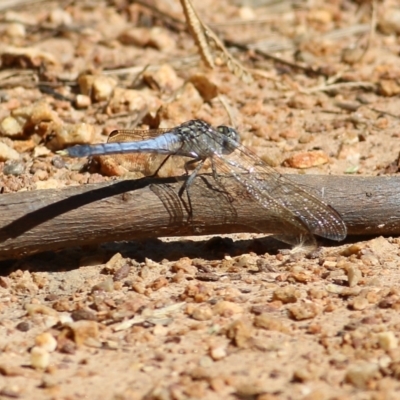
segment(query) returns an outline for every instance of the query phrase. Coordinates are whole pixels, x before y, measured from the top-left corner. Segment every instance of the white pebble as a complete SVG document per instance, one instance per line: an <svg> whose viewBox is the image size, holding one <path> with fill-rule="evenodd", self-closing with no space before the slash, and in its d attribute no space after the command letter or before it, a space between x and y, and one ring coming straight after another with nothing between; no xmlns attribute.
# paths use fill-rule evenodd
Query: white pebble
<svg viewBox="0 0 400 400"><path fill-rule="evenodd" d="M48 351L41 347L34 346L31 350L31 366L36 369L43 369L47 368L50 362L50 355Z"/></svg>

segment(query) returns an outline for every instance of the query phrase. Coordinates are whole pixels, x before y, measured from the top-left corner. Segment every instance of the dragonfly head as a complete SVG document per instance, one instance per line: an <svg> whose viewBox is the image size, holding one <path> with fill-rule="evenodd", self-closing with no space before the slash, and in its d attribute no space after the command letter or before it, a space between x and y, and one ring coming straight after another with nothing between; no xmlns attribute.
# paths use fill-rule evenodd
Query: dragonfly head
<svg viewBox="0 0 400 400"><path fill-rule="evenodd" d="M223 152L225 154L229 154L233 152L238 146L240 143L240 137L237 131L233 128L226 126L222 125L217 127L217 130L221 133L222 133L224 141L222 144Z"/></svg>

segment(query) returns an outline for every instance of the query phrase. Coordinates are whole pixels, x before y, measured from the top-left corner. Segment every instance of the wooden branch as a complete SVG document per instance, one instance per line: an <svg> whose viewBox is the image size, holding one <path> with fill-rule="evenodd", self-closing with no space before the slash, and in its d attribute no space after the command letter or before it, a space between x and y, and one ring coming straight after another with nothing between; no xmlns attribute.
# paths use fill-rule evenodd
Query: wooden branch
<svg viewBox="0 0 400 400"><path fill-rule="evenodd" d="M39 252L76 246L91 245L108 242L167 236L179 236L244 232L286 233L288 228L271 217L266 210L253 201L246 191L231 178L223 178L222 183L226 191L222 191L208 174L196 178L190 189L193 217L188 223L187 197L182 199L177 195L183 178L153 179L125 180L82 186L0 195L0 259L19 257ZM371 177L292 175L290 179L316 193L339 212L347 225L349 235L400 235L400 177Z"/></svg>

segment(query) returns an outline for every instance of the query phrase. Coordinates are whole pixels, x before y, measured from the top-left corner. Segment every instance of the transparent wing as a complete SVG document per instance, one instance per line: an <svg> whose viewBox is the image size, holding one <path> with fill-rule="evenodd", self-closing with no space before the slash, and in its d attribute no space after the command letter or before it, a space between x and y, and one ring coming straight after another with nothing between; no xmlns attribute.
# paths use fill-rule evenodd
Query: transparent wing
<svg viewBox="0 0 400 400"><path fill-rule="evenodd" d="M258 156L239 143L229 139L231 148L237 148L231 153L226 155L215 153L213 159L214 167L218 174L226 174L231 175L241 184L245 187L246 191L274 217L287 222L293 229L295 234L303 234L312 233L330 239L339 241L345 239L347 232L347 228L338 212L320 199L287 178L262 161Z"/></svg>

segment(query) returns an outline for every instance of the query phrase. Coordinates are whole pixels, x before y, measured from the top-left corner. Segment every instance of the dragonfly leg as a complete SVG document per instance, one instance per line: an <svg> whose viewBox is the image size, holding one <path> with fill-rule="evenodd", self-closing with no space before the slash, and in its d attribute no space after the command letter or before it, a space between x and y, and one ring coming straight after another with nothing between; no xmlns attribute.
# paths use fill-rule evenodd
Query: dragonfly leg
<svg viewBox="0 0 400 400"><path fill-rule="evenodd" d="M193 181L197 174L203 166L205 159L196 159L188 161L184 164L185 169L187 175L188 173L189 175L188 166L197 162L200 162L192 172L188 178L183 184L179 190L178 194L181 199L183 200L183 198L182 197L184 192L186 192L188 200L188 205L183 201L186 210L188 214L188 220L192 219L193 215L193 211L192 206L189 190L189 188L193 182Z"/></svg>

